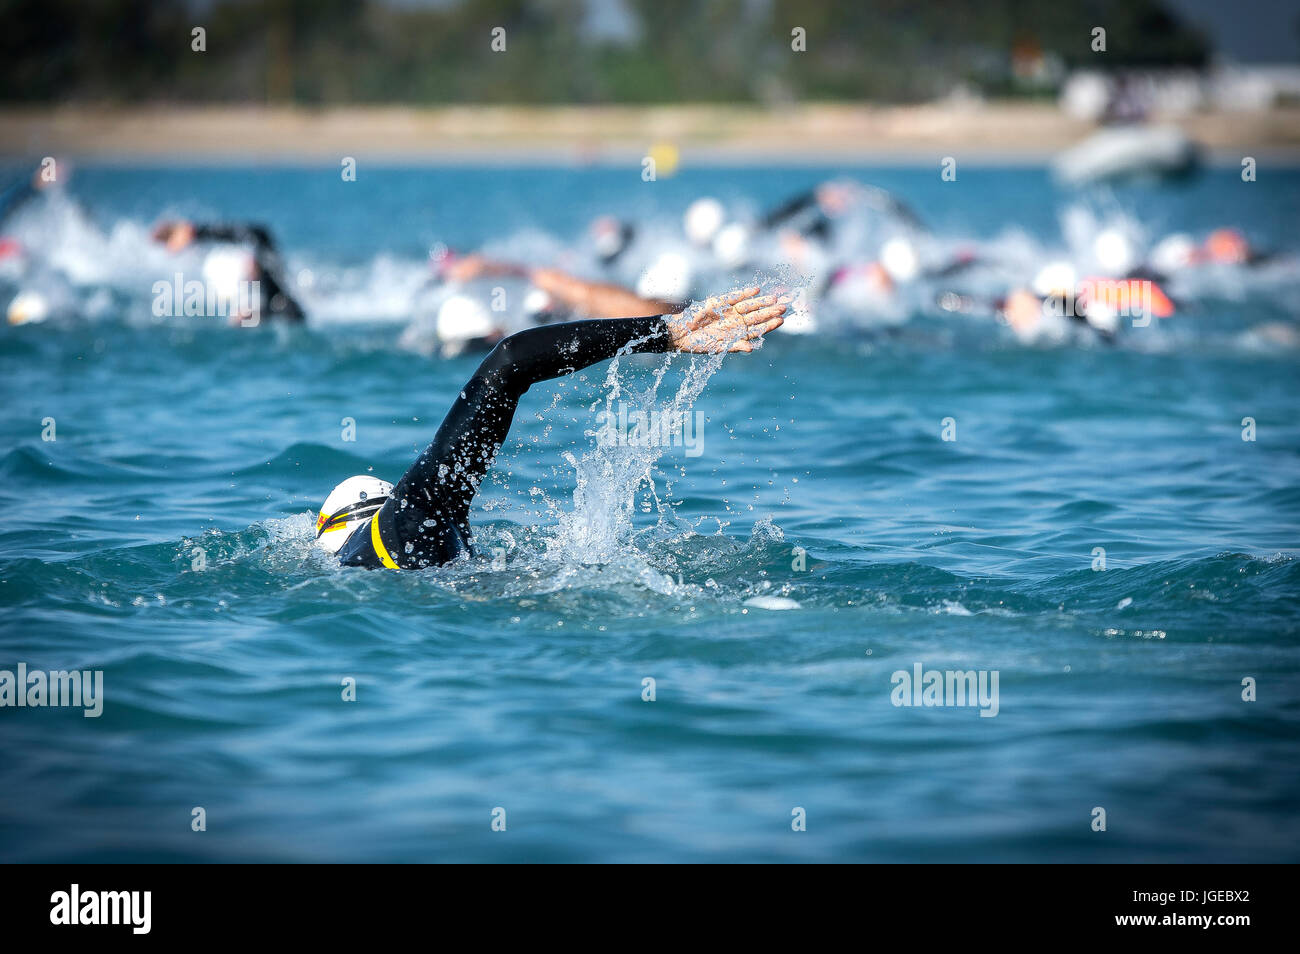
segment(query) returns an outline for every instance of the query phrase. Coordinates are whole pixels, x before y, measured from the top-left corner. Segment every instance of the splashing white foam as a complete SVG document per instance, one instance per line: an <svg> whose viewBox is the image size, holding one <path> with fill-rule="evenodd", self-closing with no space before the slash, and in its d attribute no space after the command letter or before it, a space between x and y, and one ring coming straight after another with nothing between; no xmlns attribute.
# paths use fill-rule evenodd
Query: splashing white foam
<svg viewBox="0 0 1300 954"><path fill-rule="evenodd" d="M634 515L641 486L647 484L661 523L673 520L671 504L659 494L654 471L667 446L663 440L615 441L598 439L579 459L566 450L564 458L574 468L576 480L571 509L557 513L558 532L547 544L548 555L565 563L596 564L612 562L634 545ZM621 359L616 357L610 364L605 379L606 391L603 402L597 401L592 410L603 405L604 420L618 418L620 404L644 411L653 418L672 421L684 420L713 374L721 365L724 355L690 356L681 382L676 391L662 401L658 395L675 358L668 357L654 370L646 387L638 388L621 374ZM586 432L589 437L598 438L596 430Z"/></svg>

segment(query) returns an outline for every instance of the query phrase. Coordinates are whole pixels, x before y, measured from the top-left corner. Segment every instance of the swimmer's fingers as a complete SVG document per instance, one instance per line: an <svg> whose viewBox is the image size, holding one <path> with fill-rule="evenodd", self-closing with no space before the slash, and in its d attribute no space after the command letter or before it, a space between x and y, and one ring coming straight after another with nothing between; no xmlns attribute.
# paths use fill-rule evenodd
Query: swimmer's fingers
<svg viewBox="0 0 1300 954"><path fill-rule="evenodd" d="M704 300L694 313L687 313L688 327L692 330L698 330L719 321L725 321L734 314L745 314L741 310L747 302L757 296L761 290L761 286L751 286L720 296L714 296Z"/></svg>
<svg viewBox="0 0 1300 954"><path fill-rule="evenodd" d="M732 342L727 351L732 352L749 353L753 351L764 335L780 327L784 322L786 309L784 304L779 304L746 316L747 320L744 335L740 340Z"/></svg>
<svg viewBox="0 0 1300 954"><path fill-rule="evenodd" d="M783 324L785 319L784 312L776 314L760 323L755 323L748 326L748 333L751 338L760 337L769 332L779 327Z"/></svg>
<svg viewBox="0 0 1300 954"><path fill-rule="evenodd" d="M752 353L757 347L761 347L762 340L758 337L745 339L733 343L726 349L730 353Z"/></svg>
<svg viewBox="0 0 1300 954"><path fill-rule="evenodd" d="M754 340L762 337L769 332L779 328L784 322L785 318L783 312L775 315L760 323L750 324L746 329L745 336L750 340Z"/></svg>
<svg viewBox="0 0 1300 954"><path fill-rule="evenodd" d="M748 298L739 302L734 305L734 309L739 313L745 315L758 310L775 304L778 300L777 296L773 294Z"/></svg>
<svg viewBox="0 0 1300 954"><path fill-rule="evenodd" d="M776 316L785 314L788 309L788 302L773 301L767 305L744 314L743 318L746 324L755 324L764 322Z"/></svg>
<svg viewBox="0 0 1300 954"><path fill-rule="evenodd" d="M678 316L673 341L679 350L698 353L715 353L734 349L735 343L760 337L781 324L789 301L772 294L760 296L760 286L752 286L721 296L716 296L701 303L698 308Z"/></svg>
<svg viewBox="0 0 1300 954"><path fill-rule="evenodd" d="M723 298L723 303L728 306L736 305L744 300L753 298L759 294L761 290L761 286L756 285L731 292Z"/></svg>

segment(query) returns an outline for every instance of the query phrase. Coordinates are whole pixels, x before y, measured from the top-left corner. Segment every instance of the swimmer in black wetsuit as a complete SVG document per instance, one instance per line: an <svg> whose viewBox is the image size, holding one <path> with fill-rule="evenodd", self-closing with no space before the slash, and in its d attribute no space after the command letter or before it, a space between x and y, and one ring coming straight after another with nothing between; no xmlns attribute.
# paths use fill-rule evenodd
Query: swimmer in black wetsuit
<svg viewBox="0 0 1300 954"><path fill-rule="evenodd" d="M508 433L519 400L532 384L567 374L627 351L636 353L753 351L754 342L783 323L787 303L773 295L761 296L756 286L706 301L698 309L672 315L576 321L528 329L501 340L462 389L432 442L395 486L370 476L353 477L336 487L322 507L317 524L317 539L346 565L411 569L445 564L470 550L469 508L478 487Z"/></svg>
<svg viewBox="0 0 1300 954"><path fill-rule="evenodd" d="M273 239L265 227L252 224L196 224L185 221L160 222L153 231L153 239L166 244L169 251L178 252L196 242L218 243L251 246L255 271L252 280L259 282L260 296L260 316L299 324L305 320L305 313L289 293L288 284L283 275L283 265Z"/></svg>
<svg viewBox="0 0 1300 954"><path fill-rule="evenodd" d="M919 216L908 206L892 194L881 188L852 181L833 180L790 198L764 215L759 223L761 230L770 231L788 227L807 237L824 241L828 239L834 227L833 220L855 206L890 219L917 232L928 231Z"/></svg>

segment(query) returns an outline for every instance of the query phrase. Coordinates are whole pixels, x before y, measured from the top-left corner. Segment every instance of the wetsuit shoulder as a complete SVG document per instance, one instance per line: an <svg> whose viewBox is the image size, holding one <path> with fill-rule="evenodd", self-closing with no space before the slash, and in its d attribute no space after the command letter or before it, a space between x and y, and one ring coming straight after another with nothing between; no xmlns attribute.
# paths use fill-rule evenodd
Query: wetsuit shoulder
<svg viewBox="0 0 1300 954"><path fill-rule="evenodd" d="M771 229L782 224L816 205L816 190L808 190L790 198L765 214L761 220L761 224L764 229Z"/></svg>
<svg viewBox="0 0 1300 954"><path fill-rule="evenodd" d="M367 568L417 569L446 564L461 555L474 552L458 526L452 521L438 520L410 505L409 501L390 498L380 512L357 528L338 552L338 558L343 565Z"/></svg>
<svg viewBox="0 0 1300 954"><path fill-rule="evenodd" d="M338 553L338 558L343 565L370 568L412 568L416 564L407 558L410 554L403 549L397 549L394 542L398 539L393 524L393 509L391 499L380 512L354 530ZM399 564L390 547L391 545L403 559ZM383 510L388 510L387 519L380 520Z"/></svg>

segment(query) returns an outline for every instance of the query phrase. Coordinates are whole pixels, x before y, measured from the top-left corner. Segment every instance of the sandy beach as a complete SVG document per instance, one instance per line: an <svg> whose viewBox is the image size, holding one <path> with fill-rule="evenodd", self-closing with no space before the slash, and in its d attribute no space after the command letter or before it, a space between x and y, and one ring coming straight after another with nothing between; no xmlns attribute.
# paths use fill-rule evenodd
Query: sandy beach
<svg viewBox="0 0 1300 954"><path fill-rule="evenodd" d="M602 107L574 106L540 108L468 106L432 109L364 107L313 110L293 107L69 107L0 110L0 155L21 156L56 154L118 161L329 161L345 155L374 160L446 162L464 161L609 163L636 161L656 144L667 144L693 160L738 162L750 160L928 162L950 155L986 163L1039 162L1085 137L1095 127L1066 116L1053 105L1038 103L984 103L888 107L815 103L776 109L729 106ZM1245 155L1300 162L1300 106L1249 112L1207 112L1155 119L1175 123L1221 162Z"/></svg>

